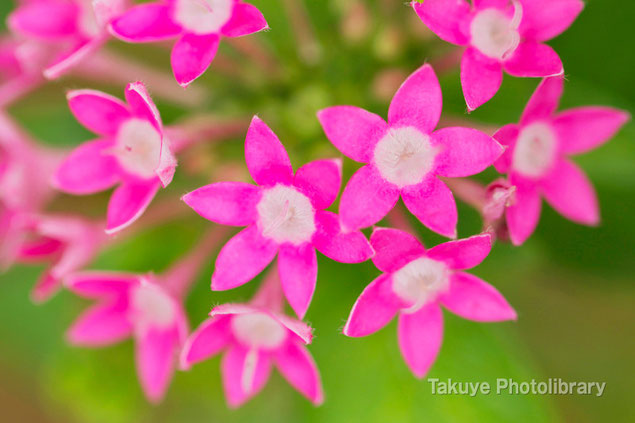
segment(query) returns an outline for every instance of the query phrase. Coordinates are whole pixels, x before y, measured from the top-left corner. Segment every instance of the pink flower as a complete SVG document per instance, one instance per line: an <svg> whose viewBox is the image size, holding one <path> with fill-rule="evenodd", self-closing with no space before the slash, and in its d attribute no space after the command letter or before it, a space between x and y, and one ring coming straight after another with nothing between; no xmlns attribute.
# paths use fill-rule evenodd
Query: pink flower
<svg viewBox="0 0 635 423"><path fill-rule="evenodd" d="M451 190L436 176L458 177L476 174L491 165L502 152L502 147L489 136L475 129L456 127L445 128L433 131L439 120L442 107L441 88L431 65L424 65L407 78L393 98L388 111L388 123L378 116L365 110L351 106L334 106L318 112L318 117L329 140L345 155L356 161L368 164L357 171L349 181L342 195L339 210L343 226L352 229L368 227L378 222L393 208L400 196L408 209L426 226L436 232L452 238L456 237L457 209Z"/></svg>
<svg viewBox="0 0 635 423"><path fill-rule="evenodd" d="M399 314L398 329L399 347L406 362L416 377L423 378L439 354L443 333L441 305L461 317L475 321L490 322L516 319L516 313L496 289L480 279L463 271L479 264L488 254L491 248L491 238L489 234L479 235L438 245L426 251L422 244L409 233L394 229L376 228L371 237L371 243L376 252L373 261L379 270L385 272L367 286L354 305L344 329L344 334L353 337L366 336L384 327L395 315Z"/></svg>
<svg viewBox="0 0 635 423"><path fill-rule="evenodd" d="M515 198L512 205L506 210L506 220L512 243L521 245L533 232L538 222L541 208L541 195L559 213L570 220L587 225L599 224L599 211L595 191L585 175L567 156L588 151L601 145L610 139L631 116L626 112L608 107L594 106L579 107L555 113L563 90L563 77L553 77L542 80L526 106L519 123L504 126L493 136L508 148L495 164L500 173L508 173L510 183L516 187Z"/></svg>
<svg viewBox="0 0 635 423"><path fill-rule="evenodd" d="M186 87L205 72L215 57L221 37L238 37L254 33L268 28L266 21L257 8L240 0L164 0L133 7L111 23L110 30L117 38L134 43L152 42L179 37L172 51L171 58L172 68L177 81L181 86Z"/></svg>
<svg viewBox="0 0 635 423"><path fill-rule="evenodd" d="M467 46L461 62L461 82L468 110L474 110L492 98L498 90L501 84L504 70L511 75L519 77L543 77L563 74L563 66L557 53L543 42L557 36L569 27L584 7L582 0L473 0L473 7L465 0L427 0L422 3L415 1L411 3L414 9L424 23L443 40L458 45Z"/></svg>
<svg viewBox="0 0 635 423"><path fill-rule="evenodd" d="M163 128L159 113L141 82L128 84L125 92L127 105L118 99L98 91L88 90L70 91L67 96L71 111L82 125L101 137L97 140L86 142L72 152L61 165L54 178L54 185L64 192L79 195L84 195L102 191L119 184L112 195L108 207L106 232L110 234L119 231L132 223L144 212L161 185L166 186L170 183L176 166L176 161L169 148L169 143L163 136Z"/></svg>
<svg viewBox="0 0 635 423"><path fill-rule="evenodd" d="M172 281L164 281L160 285L158 278L151 275L140 275L117 273L86 272L75 275L66 280L66 286L79 296L97 300L97 304L93 306L81 315L68 331L68 340L74 345L90 347L101 347L121 341L131 336L135 339L135 352L137 371L143 389L148 399L153 402L158 402L163 398L173 374L177 361L179 352L187 336L188 328L186 317L180 301L164 288L164 284Z"/></svg>
<svg viewBox="0 0 635 423"><path fill-rule="evenodd" d="M220 182L202 187L184 196L183 201L203 217L219 224L247 227L231 239L222 249L217 258L211 286L213 290L227 290L244 284L261 272L278 254L278 269L284 293L295 312L302 318L305 314L314 292L317 278L317 264L316 249L326 256L339 262L352 263L363 262L372 256L372 250L367 240L360 231L343 233L336 214L325 211L337 197L341 181L341 162L337 160L318 160L305 164L294 173L287 152L273 131L259 117L254 117L247 133L245 144L245 154L247 166L252 177L260 186L239 182Z"/></svg>

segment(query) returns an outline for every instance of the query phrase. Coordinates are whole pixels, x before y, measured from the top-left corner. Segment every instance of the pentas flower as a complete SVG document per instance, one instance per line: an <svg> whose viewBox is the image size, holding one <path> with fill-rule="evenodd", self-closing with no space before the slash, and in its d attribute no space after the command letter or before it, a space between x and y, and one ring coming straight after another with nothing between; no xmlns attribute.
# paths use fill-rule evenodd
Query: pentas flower
<svg viewBox="0 0 635 423"><path fill-rule="evenodd" d="M134 43L153 42L175 38L179 38L172 50L171 59L172 68L177 81L184 88L204 73L215 57L221 37L238 37L254 33L269 28L261 12L254 6L239 0L164 0L133 7L111 23L110 30L115 36L125 41Z"/></svg>
<svg viewBox="0 0 635 423"><path fill-rule="evenodd" d="M519 123L504 126L493 136L508 148L495 164L499 172L508 174L509 182L516 187L514 202L506 211L506 221L512 242L517 245L522 244L533 232L539 220L542 196L558 212L565 217L581 224L594 225L599 223L599 211L595 191L584 173L567 157L574 154L584 153L601 145L610 139L631 117L627 112L608 107L596 106L580 107L556 112L563 89L564 77L553 77L542 80L526 106Z"/></svg>
<svg viewBox="0 0 635 423"><path fill-rule="evenodd" d="M584 5L581 0L473 0L472 5L466 0L425 0L424 2L412 1L412 6L423 22L436 34L445 41L458 45L467 46L461 61L461 83L468 110L474 110L494 96L502 83L503 70L511 75L519 77L543 77L564 74L562 63L556 52L543 42L557 36L569 27L581 11Z"/></svg>
<svg viewBox="0 0 635 423"><path fill-rule="evenodd" d="M163 137L163 127L159 113L141 82L128 84L125 91L127 104L112 96L93 90L78 90L69 92L67 96L71 111L80 123L101 138L82 144L67 157L55 175L54 184L58 189L71 194L81 195L92 194L119 185L112 194L108 207L106 233L114 233L130 225L144 212L161 185L165 187L170 183L174 173L176 161L169 148L169 141Z"/></svg>
<svg viewBox="0 0 635 423"><path fill-rule="evenodd" d="M414 237L408 233L394 229L376 228L371 236L371 243L376 252L372 262L384 273L367 286L354 305L344 329L344 334L353 337L366 336L382 328L397 314L399 347L407 364L416 377L422 378L426 374L438 355L441 346L443 330L441 306L463 318L476 321L487 322L510 320L516 319L516 313L496 289L477 277L463 271L477 265L489 254L491 247L491 238L489 234L479 235L438 245L428 250Z"/></svg>
<svg viewBox="0 0 635 423"><path fill-rule="evenodd" d="M265 282L252 302L248 304L225 304L213 308L210 315L188 339L181 353L181 368L188 369L194 364L223 352L221 371L226 398L230 407L238 407L260 391L268 380L273 364L292 386L316 405L323 403L323 393L319 373L313 359L305 346L312 341L312 329L305 323L281 314L281 302L277 301L278 295L266 291L275 290L274 284L280 286L275 274Z"/></svg>
<svg viewBox="0 0 635 423"><path fill-rule="evenodd" d="M334 106L318 112L318 118L328 139L345 155L356 161L366 164L353 175L342 194L339 209L343 226L348 229L364 228L377 223L393 208L400 196L408 209L426 226L436 232L452 238L456 237L457 209L451 190L437 177L460 177L476 174L490 166L503 151L502 147L488 135L475 129L456 127L445 128L434 131L440 117L442 106L442 96L438 80L431 66L424 65L407 78L393 97L388 112L388 123L377 115L353 106Z"/></svg>
<svg viewBox="0 0 635 423"><path fill-rule="evenodd" d="M217 258L211 286L212 290L227 290L244 284L261 272L278 254L278 269L282 287L288 301L299 317L304 316L312 298L317 278L317 264L316 249L331 259L346 263L355 263L367 260L373 253L368 241L360 231L344 233L340 227L338 216L331 212L325 211L337 197L341 181L341 162L337 160L318 160L305 164L294 173L287 152L273 131L259 117L254 117L248 130L245 143L245 156L248 169L253 179L260 186L239 182L219 182L202 187L185 195L182 200L204 218L220 224L247 227L231 239L222 249Z"/></svg>

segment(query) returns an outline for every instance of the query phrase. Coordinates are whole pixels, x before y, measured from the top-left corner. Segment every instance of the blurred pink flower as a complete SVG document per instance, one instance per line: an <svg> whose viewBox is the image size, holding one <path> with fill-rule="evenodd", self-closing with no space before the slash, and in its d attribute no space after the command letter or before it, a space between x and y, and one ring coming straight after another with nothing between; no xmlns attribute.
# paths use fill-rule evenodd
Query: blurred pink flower
<svg viewBox="0 0 635 423"><path fill-rule="evenodd" d="M125 91L127 104L102 92L90 90L76 90L68 93L69 107L79 122L101 138L82 144L69 155L58 169L53 182L58 189L71 194L84 195L102 191L119 184L112 195L108 207L106 232L110 234L119 231L134 222L144 212L161 185L166 186L171 182L177 162L169 149L169 141L163 137L163 127L159 113L141 82L128 84Z"/></svg>
<svg viewBox="0 0 635 423"><path fill-rule="evenodd" d="M488 234L479 235L438 245L426 251L422 244L409 233L394 229L376 228L371 237L371 243L376 252L373 261L379 270L385 272L367 286L354 305L344 329L344 334L353 337L366 336L384 327L395 315L399 313L398 328L399 347L406 362L416 377L423 378L436 358L441 346L443 330L441 304L455 314L467 319L484 322L511 320L516 319L516 313L496 289L475 276L461 271L476 266L490 253L492 237Z"/></svg>
<svg viewBox="0 0 635 423"><path fill-rule="evenodd" d="M177 81L181 86L186 87L205 72L215 57L221 37L239 37L267 29L268 25L260 11L255 7L240 0L163 0L133 7L112 22L110 28L113 35L125 41L134 43L153 42L174 38L178 38L171 55L172 68Z"/></svg>
<svg viewBox="0 0 635 423"><path fill-rule="evenodd" d="M474 110L492 98L498 90L502 82L504 69L510 75L520 77L544 77L563 74L564 70L560 58L554 50L542 42L557 36L569 27L581 11L584 5L581 0L473 0L473 8L467 0L427 0L423 2L412 1L412 6L423 22L443 40L457 45L468 46L461 61L461 82L468 110Z"/></svg>
<svg viewBox="0 0 635 423"><path fill-rule="evenodd" d="M508 148L495 164L499 172L508 174L509 182L516 187L511 206L506 209L506 220L511 240L516 245L522 244L534 231L539 219L541 207L541 195L559 213L570 220L587 225L597 225L600 219L595 191L585 174L566 156L586 152L607 142L631 117L627 112L612 108L599 106L578 107L555 113L563 90L564 79L560 76L543 79L526 106L519 123L505 125L493 137Z"/></svg>
<svg viewBox="0 0 635 423"><path fill-rule="evenodd" d="M503 150L496 141L484 133L474 129L458 127L445 128L434 131L441 115L442 103L441 91L438 80L431 65L424 65L407 78L393 98L388 111L388 123L377 115L353 106L335 106L319 111L318 116L327 137L343 154L358 162L367 163L352 176L342 194L339 210L343 226L352 229L368 227L378 222L392 209L401 196L408 210L430 229L450 238L456 238L457 210L451 190L436 176L461 177L479 173L492 164Z"/></svg>
<svg viewBox="0 0 635 423"><path fill-rule="evenodd" d="M317 262L316 249L331 259L346 263L363 262L372 256L372 249L361 231L343 232L336 214L324 210L336 200L341 182L341 162L337 160L318 160L305 164L294 173L287 153L278 138L268 126L258 117L254 117L247 133L245 144L245 155L247 166L252 177L260 186L239 182L219 182L202 187L185 195L182 200L203 217L219 224L247 227L231 239L222 249L217 258L211 286L212 290L227 290L244 284L258 274L278 255L278 269L284 293L296 314L302 318L305 314L314 292L317 278Z"/></svg>

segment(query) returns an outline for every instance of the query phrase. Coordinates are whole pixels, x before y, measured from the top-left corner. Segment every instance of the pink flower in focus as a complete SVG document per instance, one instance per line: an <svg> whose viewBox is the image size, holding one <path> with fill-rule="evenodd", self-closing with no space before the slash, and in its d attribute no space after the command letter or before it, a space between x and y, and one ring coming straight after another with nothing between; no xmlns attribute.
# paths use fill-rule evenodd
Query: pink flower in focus
<svg viewBox="0 0 635 423"><path fill-rule="evenodd" d="M176 161L169 148L169 141L163 137L163 128L159 113L141 82L128 84L125 94L128 105L114 97L98 91L87 90L70 91L67 96L71 111L82 125L101 137L97 140L86 142L73 151L60 166L54 178L54 185L59 189L70 194L83 195L99 192L119 184L112 195L108 207L106 232L110 234L119 231L132 223L144 212L161 185L166 186L170 183L174 173Z"/></svg>
<svg viewBox="0 0 635 423"><path fill-rule="evenodd" d="M318 160L305 164L294 173L287 152L273 131L259 117L254 117L247 133L245 144L245 154L247 166L252 177L260 186L239 182L221 182L207 185L185 195L182 200L203 217L219 224L247 227L231 239L222 249L217 258L211 286L212 290L228 290L244 284L261 272L278 254L278 269L282 287L288 301L298 316L302 318L305 314L314 292L317 278L317 262L316 249L331 259L346 263L363 262L372 256L372 250L367 240L360 231L342 232L337 215L326 210L337 197L341 182L341 162L337 160Z"/></svg>
<svg viewBox="0 0 635 423"><path fill-rule="evenodd" d="M601 145L610 139L631 116L626 112L608 107L596 106L579 107L556 113L564 82L563 76L545 78L539 85L526 106L519 123L503 126L494 136L500 143L508 147L494 165L499 172L508 174L509 182L517 188L511 206L506 209L506 220L511 240L516 245L522 244L533 232L538 223L541 207L541 195L558 212L565 217L581 224L594 225L599 223L599 209L595 192L590 182L582 171L567 156L588 151Z"/></svg>
<svg viewBox="0 0 635 423"><path fill-rule="evenodd" d="M412 1L412 6L423 22L442 39L453 44L467 46L461 62L461 82L468 110L474 110L492 98L498 90L502 82L504 69L510 75L520 77L544 77L563 74L564 70L560 58L554 50L542 42L557 36L569 27L581 11L584 5L581 0L473 0L473 7L465 0L426 0L422 2Z"/></svg>
<svg viewBox="0 0 635 423"><path fill-rule="evenodd" d="M205 72L215 57L221 37L238 37L254 33L269 28L260 11L255 7L240 0L163 0L133 7L112 22L110 28L113 35L125 41L135 43L152 42L175 38L179 38L172 50L171 59L172 68L177 81L181 86L186 87Z"/></svg>
<svg viewBox="0 0 635 423"><path fill-rule="evenodd" d="M489 253L491 248L491 238L489 234L479 235L438 245L426 251L422 244L409 233L394 229L376 228L371 237L371 243L376 252L373 261L379 270L385 272L367 286L354 305L344 329L344 334L353 337L366 336L382 328L397 314L399 347L406 362L416 377L423 378L436 358L441 346L443 330L441 306L466 319L484 322L490 322L516 319L516 313L496 289L480 279L462 271L478 265Z"/></svg>
<svg viewBox="0 0 635 423"><path fill-rule="evenodd" d="M479 173L492 164L503 151L502 147L489 136L475 129L456 127L445 128L434 131L441 115L442 103L441 90L432 66L424 65L407 78L393 98L388 111L388 124L377 115L353 106L334 106L318 112L318 116L327 137L343 154L358 162L367 163L353 175L342 194L339 210L343 226L352 229L368 227L378 222L392 209L401 196L408 210L430 229L447 237L456 238L457 213L455 201L450 190L437 176L462 177Z"/></svg>

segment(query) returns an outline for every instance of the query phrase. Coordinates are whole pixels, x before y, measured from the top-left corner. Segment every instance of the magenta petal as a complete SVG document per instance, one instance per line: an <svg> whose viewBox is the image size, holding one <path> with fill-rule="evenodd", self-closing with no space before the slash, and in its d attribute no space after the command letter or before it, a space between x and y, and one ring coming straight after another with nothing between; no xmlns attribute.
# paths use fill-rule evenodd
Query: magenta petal
<svg viewBox="0 0 635 423"><path fill-rule="evenodd" d="M270 375L271 365L271 361L269 357L255 350L249 351L239 346L232 346L224 356L221 363L221 372L223 384L227 402L230 407L235 408L241 405L263 388Z"/></svg>
<svg viewBox="0 0 635 423"><path fill-rule="evenodd" d="M505 10L510 4L510 0L473 0L474 8L480 10L491 7L496 8L501 10Z"/></svg>
<svg viewBox="0 0 635 423"><path fill-rule="evenodd" d="M541 200L536 186L534 182L522 179L513 174L510 177L510 183L516 187L514 203L508 207L506 213L506 220L511 240L514 245L521 245L534 232L539 220L541 208Z"/></svg>
<svg viewBox="0 0 635 423"><path fill-rule="evenodd" d="M286 380L297 390L316 405L323 403L323 392L319 372L315 362L307 349L303 345L293 342L287 342L283 347L275 352L273 358L277 367Z"/></svg>
<svg viewBox="0 0 635 423"><path fill-rule="evenodd" d="M584 3L580 0L520 0L522 7L522 19L519 26L519 32L523 37L540 41L548 40L560 34L570 26L584 7Z"/></svg>
<svg viewBox="0 0 635 423"><path fill-rule="evenodd" d="M549 77L542 80L532 95L525 108L520 120L521 124L525 125L533 121L541 119L549 119L557 109L563 91L564 81L564 75Z"/></svg>
<svg viewBox="0 0 635 423"><path fill-rule="evenodd" d="M91 298L122 296L128 291L130 287L137 283L139 278L138 275L122 273L104 272L94 272L84 272L73 274L65 280L65 286L71 291L80 296Z"/></svg>
<svg viewBox="0 0 635 423"><path fill-rule="evenodd" d="M100 135L111 136L116 135L120 126L123 122L131 117L130 112L125 104L117 98L95 90L85 89L70 91L67 95L70 110L78 121L89 130Z"/></svg>
<svg viewBox="0 0 635 423"><path fill-rule="evenodd" d="M334 106L318 111L317 116L328 139L338 150L351 159L363 163L368 163L372 160L374 148L377 143L388 131L388 126L382 117L355 106Z"/></svg>
<svg viewBox="0 0 635 423"><path fill-rule="evenodd" d="M317 278L317 259L315 248L309 242L299 246L295 246L290 244L283 244L280 248L278 258L278 269L280 280L285 297L296 314L301 319L303 319L309 306L315 290Z"/></svg>
<svg viewBox="0 0 635 423"><path fill-rule="evenodd" d="M599 146L611 139L622 126L631 118L627 112L612 108L596 106L589 106L570 109L562 112L556 115L552 123L558 137L561 149L565 154L576 154L586 152Z"/></svg>
<svg viewBox="0 0 635 423"><path fill-rule="evenodd" d="M373 225L386 216L386 215L394 206L398 200L399 196L399 191L397 187L383 179L374 165L366 165L361 168L351 177L344 190L340 199L339 212L342 223L346 230L364 228Z"/></svg>
<svg viewBox="0 0 635 423"><path fill-rule="evenodd" d="M412 1L411 4L417 14L427 27L438 36L442 39L448 42L459 45L463 45L469 43L469 24L471 12L469 3L464 0L427 0L423 2Z"/></svg>
<svg viewBox="0 0 635 423"><path fill-rule="evenodd" d="M362 232L358 230L344 232L341 227L338 217L335 213L324 211L318 211L315 217L317 229L313 237L312 242L316 249L326 256L336 261L344 263L359 263L367 260L373 255L373 251L368 241Z"/></svg>
<svg viewBox="0 0 635 423"><path fill-rule="evenodd" d="M70 71L73 67L77 65L88 56L100 48L105 42L105 37L100 37L86 40L82 40L75 45L68 51L58 57L43 70L43 73L46 78L50 80L56 79Z"/></svg>
<svg viewBox="0 0 635 423"><path fill-rule="evenodd" d="M135 352L137 372L144 392L147 398L154 403L161 401L168 387L173 375L175 367L177 355L180 347L178 334L175 328L164 329L151 328L137 338Z"/></svg>
<svg viewBox="0 0 635 423"><path fill-rule="evenodd" d="M111 234L119 231L130 225L142 215L158 191L160 184L158 178L153 180L136 182L131 181L123 182L113 193L108 204L106 233Z"/></svg>
<svg viewBox="0 0 635 423"><path fill-rule="evenodd" d="M221 29L221 34L227 37L238 37L250 34L264 30L268 28L268 25L262 13L254 6L248 3L236 2L230 19Z"/></svg>
<svg viewBox="0 0 635 423"><path fill-rule="evenodd" d="M440 85L436 75L433 69L429 64L425 64L410 75L402 84L394 96L389 107L388 116L388 122L391 127L408 126L414 126L420 131L425 134L432 132L438 123L441 113L442 107L442 97Z"/></svg>
<svg viewBox="0 0 635 423"><path fill-rule="evenodd" d="M399 317L398 326L398 337L400 350L406 363L416 377L423 378L436 359L441 347L443 332L443 322L441 309L435 301L426 305L414 313L401 313Z"/></svg>
<svg viewBox="0 0 635 423"><path fill-rule="evenodd" d="M31 299L36 303L41 303L51 298L59 289L62 285L62 280L52 275L50 271L45 271L38 279L30 295Z"/></svg>
<svg viewBox="0 0 635 423"><path fill-rule="evenodd" d="M375 228L370 238L371 244L375 252L372 261L378 269L384 272L392 272L397 270L418 257L424 256L426 251L421 242L414 236L407 232L391 228Z"/></svg>
<svg viewBox="0 0 635 423"><path fill-rule="evenodd" d="M278 183L291 184L293 179L293 172L288 155L284 147L274 132L258 117L254 116L248 130L245 142L245 159L250 173L253 179L260 185L274 185Z"/></svg>
<svg viewBox="0 0 635 423"><path fill-rule="evenodd" d="M110 25L110 30L114 36L128 42L137 43L158 41L175 37L182 32L181 26L174 22L171 17L170 5L163 3L148 3L130 8L123 14L112 21Z"/></svg>
<svg viewBox="0 0 635 423"><path fill-rule="evenodd" d="M95 193L109 188L116 184L120 179L120 169L116 159L105 151L113 145L111 141L107 140L97 140L84 143L70 153L70 154L61 164L54 176L53 183L57 188L65 192L73 194L82 195Z"/></svg>
<svg viewBox="0 0 635 423"><path fill-rule="evenodd" d="M220 39L218 34L207 34L201 35L186 33L174 46L171 55L171 63L174 75L177 81L182 87L186 87L205 72L212 62L217 52Z"/></svg>
<svg viewBox="0 0 635 423"><path fill-rule="evenodd" d="M476 129L457 127L450 127L437 130L431 136L434 144L442 149L435 159L436 174L447 177L464 177L479 173L491 165L503 152L503 147L490 136Z"/></svg>
<svg viewBox="0 0 635 423"><path fill-rule="evenodd" d="M256 226L253 225L246 228L229 240L221 250L216 260L215 270L212 276L212 290L225 290L234 288L243 284L249 281L263 270L274 258L278 250L278 246L274 241L263 238Z"/></svg>
<svg viewBox="0 0 635 423"><path fill-rule="evenodd" d="M455 200L452 193L446 185L435 177L431 177L419 184L408 186L402 189L401 195L404 203L410 212L414 215L428 228L440 234L450 238L456 238L456 226L458 218Z"/></svg>
<svg viewBox="0 0 635 423"><path fill-rule="evenodd" d="M515 320L517 316L514 310L500 293L491 285L473 275L462 272L458 272L452 275L448 291L444 293L439 297L439 301L449 310L453 313L463 318L475 321L488 322L493 322L509 320Z"/></svg>
<svg viewBox="0 0 635 423"><path fill-rule="evenodd" d="M339 159L326 160L316 160L308 163L299 168L295 173L293 185L310 198L315 209L320 210L328 208L336 199L340 189L342 176L342 161Z"/></svg>
<svg viewBox="0 0 635 423"><path fill-rule="evenodd" d="M94 306L83 313L73 324L67 333L68 341L75 345L94 347L104 346L118 342L126 338L132 334L133 327L127 316L127 307L120 302L101 304Z"/></svg>
<svg viewBox="0 0 635 423"><path fill-rule="evenodd" d="M207 359L218 353L226 347L231 337L230 338L229 318L222 317L211 317L204 321L188 338L182 350L180 362L183 369L188 369L191 365Z"/></svg>
<svg viewBox="0 0 635 423"><path fill-rule="evenodd" d="M597 225L600 219L599 214L599 208L596 194L594 189L587 177L575 164L565 159L561 159L550 174L541 182L541 185L545 199L553 208L565 217L576 222L588 225Z"/></svg>
<svg viewBox="0 0 635 423"><path fill-rule="evenodd" d="M465 100L469 111L473 111L488 101L496 94L500 87L503 79L502 67L500 63L483 55L474 48L468 48L464 53L461 60L460 73L461 84Z"/></svg>
<svg viewBox="0 0 635 423"><path fill-rule="evenodd" d="M183 196L182 199L186 204L204 218L223 225L245 226L255 222L257 218L256 206L260 198L260 188L251 184L240 182L220 182L201 187Z"/></svg>
<svg viewBox="0 0 635 423"><path fill-rule="evenodd" d="M511 167L513 155L512 155L515 144L519 134L519 126L515 124L508 124L499 129L492 137L500 144L504 147L504 151L494 163L494 165L497 171L502 174L508 173Z"/></svg>
<svg viewBox="0 0 635 423"><path fill-rule="evenodd" d="M476 266L482 262L487 256L491 250L492 242L490 234L482 234L459 240L447 242L436 246L427 251L427 256L432 259L445 262L451 269L468 269Z"/></svg>
<svg viewBox="0 0 635 423"><path fill-rule="evenodd" d="M404 304L394 293L392 289L392 280L390 274L382 274L368 285L356 301L351 311L343 331L344 335L352 337L359 337L366 336L375 332L382 328L390 322L397 312Z"/></svg>
<svg viewBox="0 0 635 423"><path fill-rule="evenodd" d="M550 46L530 41L525 41L520 44L509 59L503 62L503 67L507 73L514 76L521 77L544 77L560 75L564 72L562 63L558 55Z"/></svg>
<svg viewBox="0 0 635 423"><path fill-rule="evenodd" d="M78 6L72 2L60 1L33 1L25 2L14 10L7 18L7 26L13 31L28 37L36 37L46 41L53 39L66 37L74 35L77 30L77 19L80 12Z"/></svg>
<svg viewBox="0 0 635 423"><path fill-rule="evenodd" d="M127 84L125 91L125 96L131 111L134 116L147 120L161 133L163 127L160 115L158 109L152 100L145 86L141 81Z"/></svg>

